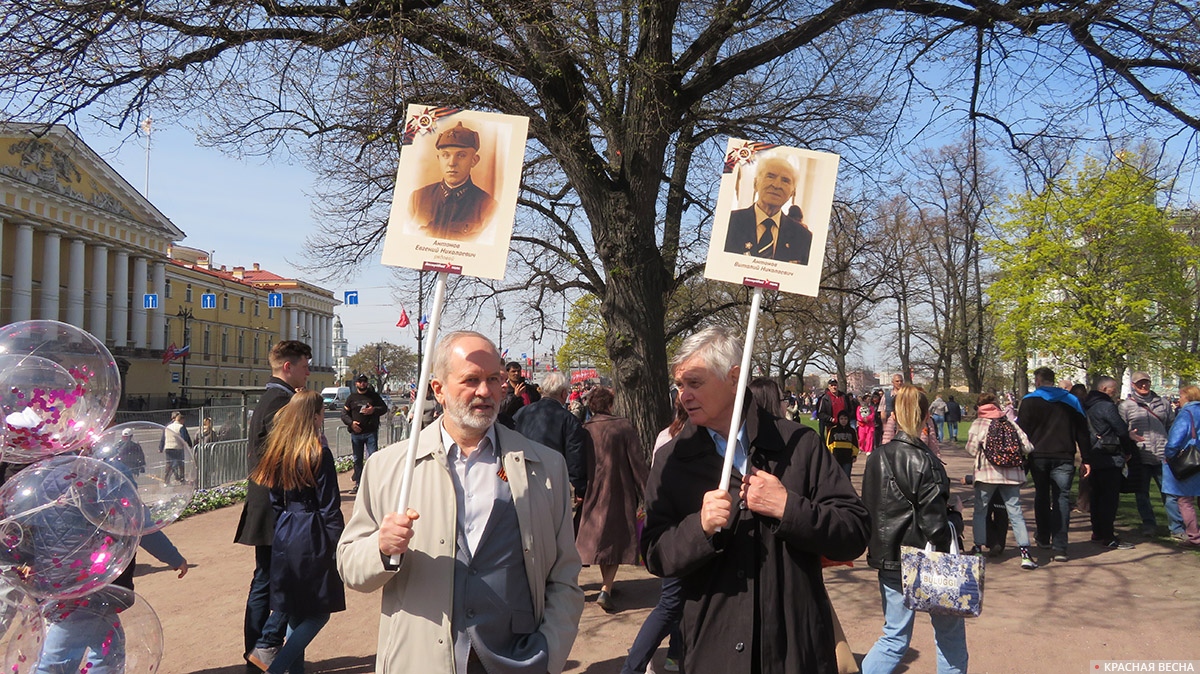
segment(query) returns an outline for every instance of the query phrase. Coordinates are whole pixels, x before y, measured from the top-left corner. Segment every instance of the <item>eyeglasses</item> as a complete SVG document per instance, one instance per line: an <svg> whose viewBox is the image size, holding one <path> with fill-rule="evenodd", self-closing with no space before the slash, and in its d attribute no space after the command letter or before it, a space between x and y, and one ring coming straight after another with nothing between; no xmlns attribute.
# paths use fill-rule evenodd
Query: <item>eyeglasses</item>
<svg viewBox="0 0 1200 674"><path fill-rule="evenodd" d="M1138 382L1134 382L1133 386L1140 388L1146 388L1150 387L1151 383L1149 380L1143 380Z"/></svg>

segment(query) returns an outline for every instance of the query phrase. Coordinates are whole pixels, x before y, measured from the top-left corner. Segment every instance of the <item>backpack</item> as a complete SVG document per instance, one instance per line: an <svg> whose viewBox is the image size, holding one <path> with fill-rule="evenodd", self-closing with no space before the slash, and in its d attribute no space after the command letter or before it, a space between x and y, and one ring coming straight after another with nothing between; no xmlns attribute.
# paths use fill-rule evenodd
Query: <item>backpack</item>
<svg viewBox="0 0 1200 674"><path fill-rule="evenodd" d="M1023 465L1022 443L1017 430L1010 421L1004 418L991 420L983 446L984 457L993 465L1001 468L1018 467Z"/></svg>

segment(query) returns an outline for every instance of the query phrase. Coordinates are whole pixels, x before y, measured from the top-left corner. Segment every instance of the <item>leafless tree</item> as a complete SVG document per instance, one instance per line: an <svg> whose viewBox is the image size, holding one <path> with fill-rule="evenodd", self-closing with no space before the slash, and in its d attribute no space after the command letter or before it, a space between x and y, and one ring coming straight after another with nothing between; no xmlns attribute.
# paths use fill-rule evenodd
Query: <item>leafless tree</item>
<svg viewBox="0 0 1200 674"><path fill-rule="evenodd" d="M435 0L230 0L202 3L162 3L118 0L8 0L0 26L0 96L6 116L50 123L85 114L124 129L152 106L157 113L196 117L198 135L237 154L295 152L321 168L325 206L340 227L313 241L322 259L350 266L365 259L380 243L405 103L418 102L498 110L531 118L521 228L515 237L517 286L600 296L621 407L648 441L669 416L665 381L667 336L686 330L696 314L679 312L680 324L667 324L673 294L698 273L709 223L714 155L728 135L842 152L847 170L868 170L908 134L905 111L927 101L935 110L926 120L952 114L984 126L1024 157L1037 157L1038 138L1057 135L1117 135L1200 129L1197 15L1192 5L1172 0L954 3L905 0L761 1L504 0L452 3Z"/></svg>

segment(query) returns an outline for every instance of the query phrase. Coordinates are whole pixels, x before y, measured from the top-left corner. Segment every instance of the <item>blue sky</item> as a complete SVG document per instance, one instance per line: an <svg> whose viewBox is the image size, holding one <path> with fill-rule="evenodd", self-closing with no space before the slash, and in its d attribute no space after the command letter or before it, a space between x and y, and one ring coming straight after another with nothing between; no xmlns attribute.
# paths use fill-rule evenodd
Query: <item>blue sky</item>
<svg viewBox="0 0 1200 674"><path fill-rule="evenodd" d="M251 267L254 262L279 275L308 280L310 276L291 262L304 263L305 238L317 228L311 209L312 174L302 166L274 159L232 158L215 149L197 146L190 130L155 121L149 167L149 200L187 235L181 244L213 252L214 265ZM383 340L415 348L415 328L401 329L394 326L401 310L390 295L391 269L379 263L377 253L354 280L344 283L310 281L333 292L339 301L347 290L359 290L360 306L339 306L334 312L341 317L351 354L365 344ZM84 140L138 190L143 191L146 185L146 156L143 138L125 141L100 129L84 127L80 132ZM415 324L415 307L406 308Z"/></svg>

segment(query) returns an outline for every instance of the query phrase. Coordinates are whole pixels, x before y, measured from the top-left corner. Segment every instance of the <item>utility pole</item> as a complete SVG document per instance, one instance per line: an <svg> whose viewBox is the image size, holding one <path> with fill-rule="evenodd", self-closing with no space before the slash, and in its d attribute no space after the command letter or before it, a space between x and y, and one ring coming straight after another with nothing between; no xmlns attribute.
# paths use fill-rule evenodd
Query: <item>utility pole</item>
<svg viewBox="0 0 1200 674"><path fill-rule="evenodd" d="M376 344L377 356L377 367L376 371L377 377L377 389L381 394L384 390L383 381L382 352L383 348L381 343Z"/></svg>
<svg viewBox="0 0 1200 674"><path fill-rule="evenodd" d="M503 360L504 357L503 340L503 323L505 319L505 315L502 308L497 308L497 317L499 324L498 352L499 351Z"/></svg>

